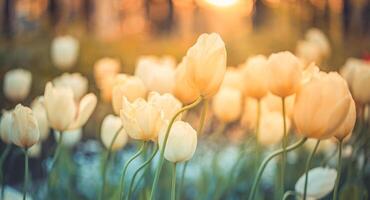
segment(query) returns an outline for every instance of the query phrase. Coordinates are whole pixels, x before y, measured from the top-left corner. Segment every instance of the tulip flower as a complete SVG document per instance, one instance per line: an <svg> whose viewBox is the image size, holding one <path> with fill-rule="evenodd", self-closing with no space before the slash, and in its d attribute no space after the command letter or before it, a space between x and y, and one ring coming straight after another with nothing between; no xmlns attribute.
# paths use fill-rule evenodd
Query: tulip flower
<svg viewBox="0 0 370 200"><path fill-rule="evenodd" d="M53 82L54 86L57 87L67 87L71 88L75 99L75 101L79 101L87 92L88 88L88 82L87 78L83 77L80 73L65 73L60 76L54 79Z"/></svg>
<svg viewBox="0 0 370 200"><path fill-rule="evenodd" d="M282 107L281 98L280 98L277 96L270 93L269 93L262 99L262 103L265 105L266 105L267 110L273 112L279 112L281 113L283 108ZM293 95L291 95L285 98L285 112L287 117L291 117L293 113L295 100L295 94Z"/></svg>
<svg viewBox="0 0 370 200"><path fill-rule="evenodd" d="M355 78L355 73L357 69L364 68L370 68L370 64L367 63L361 59L353 58L348 58L345 63L343 67L340 69L340 73L347 82L351 91L352 91L353 83L353 82Z"/></svg>
<svg viewBox="0 0 370 200"><path fill-rule="evenodd" d="M212 104L212 108L215 115L219 120L225 123L228 123L234 121L238 119L241 113L242 109L242 94L239 90L232 88L226 87L224 87L220 89L218 93L214 96Z"/></svg>
<svg viewBox="0 0 370 200"><path fill-rule="evenodd" d="M276 144L280 142L284 135L284 130L282 126L280 125L283 123L283 119L281 113L277 112L266 112L261 117L259 134L257 138L259 143L265 146L268 146ZM289 130L290 126L290 120L286 118L287 126L287 130Z"/></svg>
<svg viewBox="0 0 370 200"><path fill-rule="evenodd" d="M216 94L218 90L221 85L226 69L226 50L224 42L218 34L213 33L211 34L202 34L198 39L196 43L188 50L186 55L186 59L183 60L186 67L186 75L190 85L197 91L198 91L203 98L209 98L215 94Z"/></svg>
<svg viewBox="0 0 370 200"><path fill-rule="evenodd" d="M282 97L286 97L296 93L300 86L302 75L302 69L303 67L301 63L292 53L288 52L281 52L275 53L270 55L268 59L267 64L268 84L270 92L278 96Z"/></svg>
<svg viewBox="0 0 370 200"><path fill-rule="evenodd" d="M135 70L135 76L139 77L142 80L149 91L156 91L162 94L165 93L172 93L174 89L175 85L175 67L176 63L174 61L170 61L175 59L168 57L159 58L153 57L143 57L139 59L139 60Z"/></svg>
<svg viewBox="0 0 370 200"><path fill-rule="evenodd" d="M307 198L320 199L324 197L330 193L333 190L335 181L337 176L337 171L334 169L319 167L312 169L309 171L307 191ZM304 191L304 187L306 176L304 173L298 180L295 185L295 189L299 194L303 195Z"/></svg>
<svg viewBox="0 0 370 200"><path fill-rule="evenodd" d="M112 95L112 103L115 114L119 115L121 108L122 110L122 105L123 97L126 97L130 102L134 101L139 98L144 98L146 95L147 91L145 86L141 79L137 78L139 77L124 75L126 74L120 74L115 77L115 81L113 86Z"/></svg>
<svg viewBox="0 0 370 200"><path fill-rule="evenodd" d="M243 93L245 89L244 79L242 71L240 68L228 67L225 74L224 79L222 83L221 87L229 87L237 89L241 92Z"/></svg>
<svg viewBox="0 0 370 200"><path fill-rule="evenodd" d="M113 115L107 115L104 119L102 123L101 130L101 136L102 142L107 149L111 146L111 151L116 151L124 147L126 144L128 140L128 136L124 129L120 127L122 127L122 122L120 118ZM117 136L115 135L118 134Z"/></svg>
<svg viewBox="0 0 370 200"><path fill-rule="evenodd" d="M54 64L58 69L63 70L69 70L75 63L77 59L79 51L79 43L77 39L71 36L61 36L54 38L51 45L51 58Z"/></svg>
<svg viewBox="0 0 370 200"><path fill-rule="evenodd" d="M63 139L62 140L61 145L68 148L71 148L75 146L81 141L82 137L82 129L80 128L78 129L65 131L64 130L62 134ZM62 135L58 132L54 132L54 136L56 141L60 141L60 135Z"/></svg>
<svg viewBox="0 0 370 200"><path fill-rule="evenodd" d="M11 143L10 138L12 134L12 128L13 118L12 111L3 111L2 114L2 116L0 120L0 136L3 142L9 144Z"/></svg>
<svg viewBox="0 0 370 200"><path fill-rule="evenodd" d="M329 56L330 52L330 45L328 40L324 33L320 30L315 28L312 28L308 30L305 36L306 41L317 44L320 48L320 51L322 55L326 57Z"/></svg>
<svg viewBox="0 0 370 200"><path fill-rule="evenodd" d="M164 120L171 120L172 117L181 109L182 105L182 103L171 94L168 93L161 95L159 93L155 92L151 92L148 96L148 102L153 104L157 109L162 111Z"/></svg>
<svg viewBox="0 0 370 200"><path fill-rule="evenodd" d="M94 65L94 76L96 84L99 89L102 89L105 84L103 83L107 81L107 77L114 77L120 72L121 66L119 60L117 59L106 57L98 60Z"/></svg>
<svg viewBox="0 0 370 200"><path fill-rule="evenodd" d="M49 136L49 124L46 110L45 106L44 97L40 96L35 99L34 100L31 105L31 108L33 112L33 114L37 121L39 129L40 135L40 140L43 141Z"/></svg>
<svg viewBox="0 0 370 200"><path fill-rule="evenodd" d="M36 158L40 157L42 148L42 146L40 142L33 145L33 146L28 149L28 156L32 158Z"/></svg>
<svg viewBox="0 0 370 200"><path fill-rule="evenodd" d="M263 97L268 93L268 87L267 66L266 68L267 61L266 57L262 55L258 55L248 59L243 68L243 72L245 85L245 94L250 97L255 98L259 100Z"/></svg>
<svg viewBox="0 0 370 200"><path fill-rule="evenodd" d="M54 129L60 131L74 130L79 128L83 126L87 121L94 110L97 103L97 99L95 95L91 93L84 96L79 103L75 104L73 92L70 88L66 87L55 87L49 82L46 86L44 95L45 101L45 106L47 113L49 121L50 126Z"/></svg>
<svg viewBox="0 0 370 200"><path fill-rule="evenodd" d="M305 41L299 41L296 48L296 55L304 62L306 66L310 63L315 62L313 63L320 64L322 61L324 56L321 51L321 46L315 43L307 41L303 40Z"/></svg>
<svg viewBox="0 0 370 200"><path fill-rule="evenodd" d="M244 101L244 108L242 116L241 121L242 126L251 129L256 129L257 125L258 113L258 100L255 99L250 97L246 97ZM260 108L261 115L268 111L268 110L265 103L261 101Z"/></svg>
<svg viewBox="0 0 370 200"><path fill-rule="evenodd" d="M351 97L350 107L348 112L347 115L344 120L336 130L335 130L333 135L339 140L341 141L346 138L346 136L350 135L355 125L356 119L356 106L354 101Z"/></svg>
<svg viewBox="0 0 370 200"><path fill-rule="evenodd" d="M28 96L30 91L32 80L32 76L31 72L28 71L23 69L15 69L9 71L5 73L3 86L5 97L12 101L13 101L17 102L22 101Z"/></svg>
<svg viewBox="0 0 370 200"><path fill-rule="evenodd" d="M352 85L352 90L354 99L358 102L363 104L367 104L370 103L370 92L368 88L368 87L370 84L370 67L368 66L366 67L360 67L355 70Z"/></svg>
<svg viewBox="0 0 370 200"><path fill-rule="evenodd" d="M344 121L347 116L350 109L351 97L348 87L344 79L339 74L332 72L327 74L321 71L320 74L312 78L311 81L304 85L297 94L293 115L294 121L299 133L307 137L322 139L326 139L332 137L335 132L334 132Z"/></svg>
<svg viewBox="0 0 370 200"><path fill-rule="evenodd" d="M179 63L175 73L175 80L174 95L184 104L188 104L194 102L200 95L198 91L190 85L186 72L186 68L185 61L183 60L187 59L184 57L181 63Z"/></svg>

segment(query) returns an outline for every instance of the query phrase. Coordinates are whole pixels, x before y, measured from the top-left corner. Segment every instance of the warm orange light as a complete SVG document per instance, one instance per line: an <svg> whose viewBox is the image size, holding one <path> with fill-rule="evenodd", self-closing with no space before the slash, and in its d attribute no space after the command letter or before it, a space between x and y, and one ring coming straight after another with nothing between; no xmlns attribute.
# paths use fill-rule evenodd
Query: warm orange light
<svg viewBox="0 0 370 200"><path fill-rule="evenodd" d="M237 4L239 0L204 0L209 4L210 4L214 6L221 7L230 7Z"/></svg>

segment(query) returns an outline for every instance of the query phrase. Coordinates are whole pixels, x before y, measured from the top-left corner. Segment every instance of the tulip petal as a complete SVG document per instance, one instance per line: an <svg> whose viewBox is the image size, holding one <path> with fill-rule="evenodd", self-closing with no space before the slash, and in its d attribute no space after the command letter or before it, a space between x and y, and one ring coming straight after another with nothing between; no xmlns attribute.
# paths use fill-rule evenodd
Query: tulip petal
<svg viewBox="0 0 370 200"><path fill-rule="evenodd" d="M97 102L97 98L93 93L89 93L82 98L80 102L79 109L77 116L77 117L73 123L69 126L68 130L72 130L77 129L83 126L87 121L93 112L96 106Z"/></svg>

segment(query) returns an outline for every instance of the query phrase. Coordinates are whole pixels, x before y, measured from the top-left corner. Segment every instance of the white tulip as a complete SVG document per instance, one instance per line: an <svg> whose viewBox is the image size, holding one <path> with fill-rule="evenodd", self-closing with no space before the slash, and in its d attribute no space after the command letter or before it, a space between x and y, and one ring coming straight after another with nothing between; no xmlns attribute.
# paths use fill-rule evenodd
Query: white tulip
<svg viewBox="0 0 370 200"><path fill-rule="evenodd" d="M80 73L65 73L60 76L54 79L53 82L54 86L57 87L68 87L72 89L74 95L75 101L79 101L87 92L88 88L88 82L87 78L83 77Z"/></svg>
<svg viewBox="0 0 370 200"><path fill-rule="evenodd" d="M41 97L38 97L32 102L31 107L33 114L37 121L40 133L40 139L41 141L46 140L49 134L49 124L46 110L45 106L44 97L40 96Z"/></svg>
<svg viewBox="0 0 370 200"><path fill-rule="evenodd" d="M119 132L112 146L112 150L115 151L120 149L124 147L126 144L128 140L128 136L125 130L122 126L122 122L120 118L113 115L107 115L104 119L102 123L101 130L101 136L102 142L107 149L109 148L112 142L112 141L117 133L118 130Z"/></svg>
<svg viewBox="0 0 370 200"><path fill-rule="evenodd" d="M242 93L237 89L232 88L228 87L222 87L216 95L214 96L212 104L212 108L215 115L219 120L226 123L234 121L238 119L239 118L242 111Z"/></svg>
<svg viewBox="0 0 370 200"><path fill-rule="evenodd" d="M161 95L159 93L155 92L151 92L148 97L148 102L152 103L158 110L162 111L164 120L171 120L174 115L182 108L182 103L171 94L168 93ZM177 119L181 119L181 115L180 117Z"/></svg>
<svg viewBox="0 0 370 200"><path fill-rule="evenodd" d="M23 69L15 69L7 72L4 77L4 81L3 85L4 93L7 98L12 101L18 102L24 100L29 94L31 86L32 80L32 76L31 72L28 71Z"/></svg>
<svg viewBox="0 0 370 200"><path fill-rule="evenodd" d="M51 45L51 58L55 66L61 70L67 70L71 68L75 63L77 59L79 52L79 41L75 38L71 36L61 36L54 38Z"/></svg>
<svg viewBox="0 0 370 200"><path fill-rule="evenodd" d="M75 145L79 143L82 138L82 129L74 129L76 130L71 130L65 131L61 134L63 134L62 143L62 145L67 147L70 148L74 147ZM59 141L60 133L58 132L54 132L54 134L56 141Z"/></svg>
<svg viewBox="0 0 370 200"><path fill-rule="evenodd" d="M12 127L13 119L12 110L10 111L4 111L2 112L2 116L0 120L0 136L3 142L7 143L11 143L10 139L12 132Z"/></svg>
<svg viewBox="0 0 370 200"><path fill-rule="evenodd" d="M42 148L42 146L40 142L38 143L37 143L28 149L28 156L33 157L31 158L35 158L40 157Z"/></svg>

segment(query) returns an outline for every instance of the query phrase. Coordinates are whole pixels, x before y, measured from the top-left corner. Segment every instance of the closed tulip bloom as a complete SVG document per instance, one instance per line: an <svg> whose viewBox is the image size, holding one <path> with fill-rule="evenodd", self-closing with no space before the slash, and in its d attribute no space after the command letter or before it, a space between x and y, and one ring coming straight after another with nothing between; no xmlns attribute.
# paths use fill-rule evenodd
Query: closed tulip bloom
<svg viewBox="0 0 370 200"><path fill-rule="evenodd" d="M245 88L244 79L242 71L243 70L238 68L232 67L228 67L225 74L223 82L221 87L229 87L237 89L243 93Z"/></svg>
<svg viewBox="0 0 370 200"><path fill-rule="evenodd" d="M348 58L345 63L343 67L340 69L340 73L347 82L349 86L349 87L352 91L353 80L354 82L355 77L355 73L357 69L366 68L370 68L370 64L369 64L365 62L361 59L353 58Z"/></svg>
<svg viewBox="0 0 370 200"><path fill-rule="evenodd" d="M123 97L126 97L130 102L134 101L139 98L145 98L147 91L145 86L141 79L137 77L133 76L129 76L124 74L119 74L121 75L116 76L113 88L112 95L112 103L114 112L118 115L119 114L122 107L122 106Z"/></svg>
<svg viewBox="0 0 370 200"><path fill-rule="evenodd" d="M338 140L342 140L352 133L352 131L355 125L356 119L356 105L353 99L351 97L351 101L349 110L347 115L345 119L339 127L334 131L334 135Z"/></svg>
<svg viewBox="0 0 370 200"><path fill-rule="evenodd" d="M116 151L124 147L126 144L128 140L128 136L122 126L122 122L120 118L113 115L107 115L104 119L102 123L101 130L101 136L102 142L107 149L109 148L112 142L112 141L117 133L119 130L119 132L112 146L111 150Z"/></svg>
<svg viewBox="0 0 370 200"><path fill-rule="evenodd" d="M183 162L190 160L194 154L196 149L197 143L197 132L192 128L190 124L182 121L175 121L169 133L167 142L166 147L164 153L164 157L169 161L174 163ZM163 149L163 144L166 132L167 126L163 126L159 135L159 147Z"/></svg>
<svg viewBox="0 0 370 200"><path fill-rule="evenodd" d="M292 53L288 52L281 52L275 53L270 55L267 62L268 83L270 92L271 92L275 95L282 97L286 97L296 93L300 86L302 74L302 69L303 67L301 63Z"/></svg>
<svg viewBox="0 0 370 200"><path fill-rule="evenodd" d="M352 91L354 99L359 102L363 104L366 104L370 103L370 92L369 88L370 82L370 67L359 67L354 73L354 75L352 85Z"/></svg>
<svg viewBox="0 0 370 200"><path fill-rule="evenodd" d="M49 124L46 110L45 106L44 97L40 96L42 97L38 97L32 102L31 107L34 116L37 121L40 134L40 139L41 141L46 140L49 134Z"/></svg>
<svg viewBox="0 0 370 200"><path fill-rule="evenodd" d="M62 133L63 135L62 145L66 147L71 148L77 145L81 140L83 135L82 134L82 129L80 128L77 129L65 131ZM54 134L56 141L59 141L60 133L58 132L54 132Z"/></svg>
<svg viewBox="0 0 370 200"><path fill-rule="evenodd" d="M306 66L310 63L313 62L317 64L319 64L322 62L323 58L323 56L321 51L321 47L317 44L312 42L306 41L299 41L296 48L296 55L301 59L302 59Z"/></svg>
<svg viewBox="0 0 370 200"><path fill-rule="evenodd" d="M3 142L8 144L11 143L10 137L12 132L12 128L13 118L12 111L3 111L2 114L2 116L0 120L0 136Z"/></svg>
<svg viewBox="0 0 370 200"><path fill-rule="evenodd" d="M234 121L238 119L239 118L242 111L242 94L239 90L232 88L226 87L222 87L219 91L214 97L212 103L212 108L215 115L219 120L226 123Z"/></svg>
<svg viewBox="0 0 370 200"><path fill-rule="evenodd" d="M193 88L189 82L188 77L186 73L186 66L184 63L186 58L184 57L182 62L180 63L176 69L175 76L175 80L174 95L184 104L188 104L193 102L200 96L199 91L198 91L194 88Z"/></svg>
<svg viewBox="0 0 370 200"><path fill-rule="evenodd" d="M88 82L87 78L83 77L80 73L65 73L60 76L54 79L53 82L54 86L59 87L67 87L71 88L74 95L75 100L78 101L87 93L88 87Z"/></svg>
<svg viewBox="0 0 370 200"><path fill-rule="evenodd" d="M262 55L258 55L247 60L247 61L244 68L243 66L243 71L245 87L245 94L250 97L257 98L255 99L260 99L265 96L268 92L268 84L267 69L266 65L267 61L266 57Z"/></svg>
<svg viewBox="0 0 370 200"><path fill-rule="evenodd" d="M123 97L123 109L121 109L120 114L122 121L123 126L129 136L134 139L148 141L148 140L157 141L158 137L158 133L160 129L164 122L163 117L163 113L159 110L157 108L153 103L147 102L141 98L136 99L132 104L126 97Z"/></svg>
<svg viewBox="0 0 370 200"><path fill-rule="evenodd" d="M225 45L223 41L219 35L215 33L209 34L203 34L199 37L197 41L187 52L185 61L186 71L188 78L190 84L199 92L201 96L205 98L209 98L215 94L216 94L223 80L226 69L226 50Z"/></svg>
<svg viewBox="0 0 370 200"><path fill-rule="evenodd" d="M328 40L324 33L320 30L316 28L312 28L308 30L305 37L307 41L314 43L320 47L321 54L324 56L328 56L330 53L330 45Z"/></svg>
<svg viewBox="0 0 370 200"><path fill-rule="evenodd" d="M343 123L347 116L350 108L351 96L345 80L337 73L334 72L328 73L321 72L312 78L309 82L302 86L299 92L297 93L293 116L295 124L299 133L307 137L310 137L318 139L326 139L332 137L335 132L334 131Z"/></svg>
<svg viewBox="0 0 370 200"><path fill-rule="evenodd" d="M28 149L28 156L30 156L32 158L36 158L40 157L42 148L42 146L40 142L38 142Z"/></svg>
<svg viewBox="0 0 370 200"><path fill-rule="evenodd" d="M74 97L73 92L70 88L66 87L55 87L49 82L46 86L44 95L45 101L45 106L47 113L49 121L50 126L54 129L60 131L64 131L77 129L83 126L87 121L91 115L95 108L97 103L97 99L94 94L90 93L82 97L81 101L77 103L74 101Z"/></svg>
<svg viewBox="0 0 370 200"><path fill-rule="evenodd" d="M151 92L148 97L148 102L149 102L154 105L157 109L162 111L164 120L171 120L174 115L182 108L182 103L176 98L171 94L168 93L161 95L159 93L155 92ZM181 119L181 115L180 117L177 119Z"/></svg>
<svg viewBox="0 0 370 200"><path fill-rule="evenodd" d="M61 70L69 70L75 63L77 59L79 52L79 43L77 39L71 36L61 36L54 38L51 45L51 57L53 62L55 66Z"/></svg>
<svg viewBox="0 0 370 200"><path fill-rule="evenodd" d="M12 113L13 122L12 120L12 133L10 138L11 138L12 143L22 148L28 148L37 143L39 140L40 135L38 126L37 121L33 115L32 111L30 108L22 106L21 104L18 104Z"/></svg>
<svg viewBox="0 0 370 200"><path fill-rule="evenodd" d="M29 94L31 86L32 80L32 75L29 71L22 69L14 69L16 70L11 70L6 73L4 77L4 83L3 87L5 96L9 99L9 100L18 102L24 100Z"/></svg>
<svg viewBox="0 0 370 200"><path fill-rule="evenodd" d="M106 57L107 58L102 58L97 61L94 65L94 76L96 84L99 89L102 89L105 81L107 77L115 77L120 71L121 65L118 59L117 59Z"/></svg>
<svg viewBox="0 0 370 200"><path fill-rule="evenodd" d="M259 134L257 137L259 143L266 146L272 145L276 144L280 142L284 135L284 129L282 125L280 124L283 124L283 119L281 113L277 112L265 112L261 117ZM286 120L287 130L289 130L290 126L290 121L287 117Z"/></svg>
<svg viewBox="0 0 370 200"><path fill-rule="evenodd" d="M270 93L268 93L262 100L263 104L265 104L268 110L272 112L278 112L282 113L282 103L281 98L277 96ZM293 113L295 100L295 94L293 95L291 95L285 98L285 112L287 117L291 117Z"/></svg>

